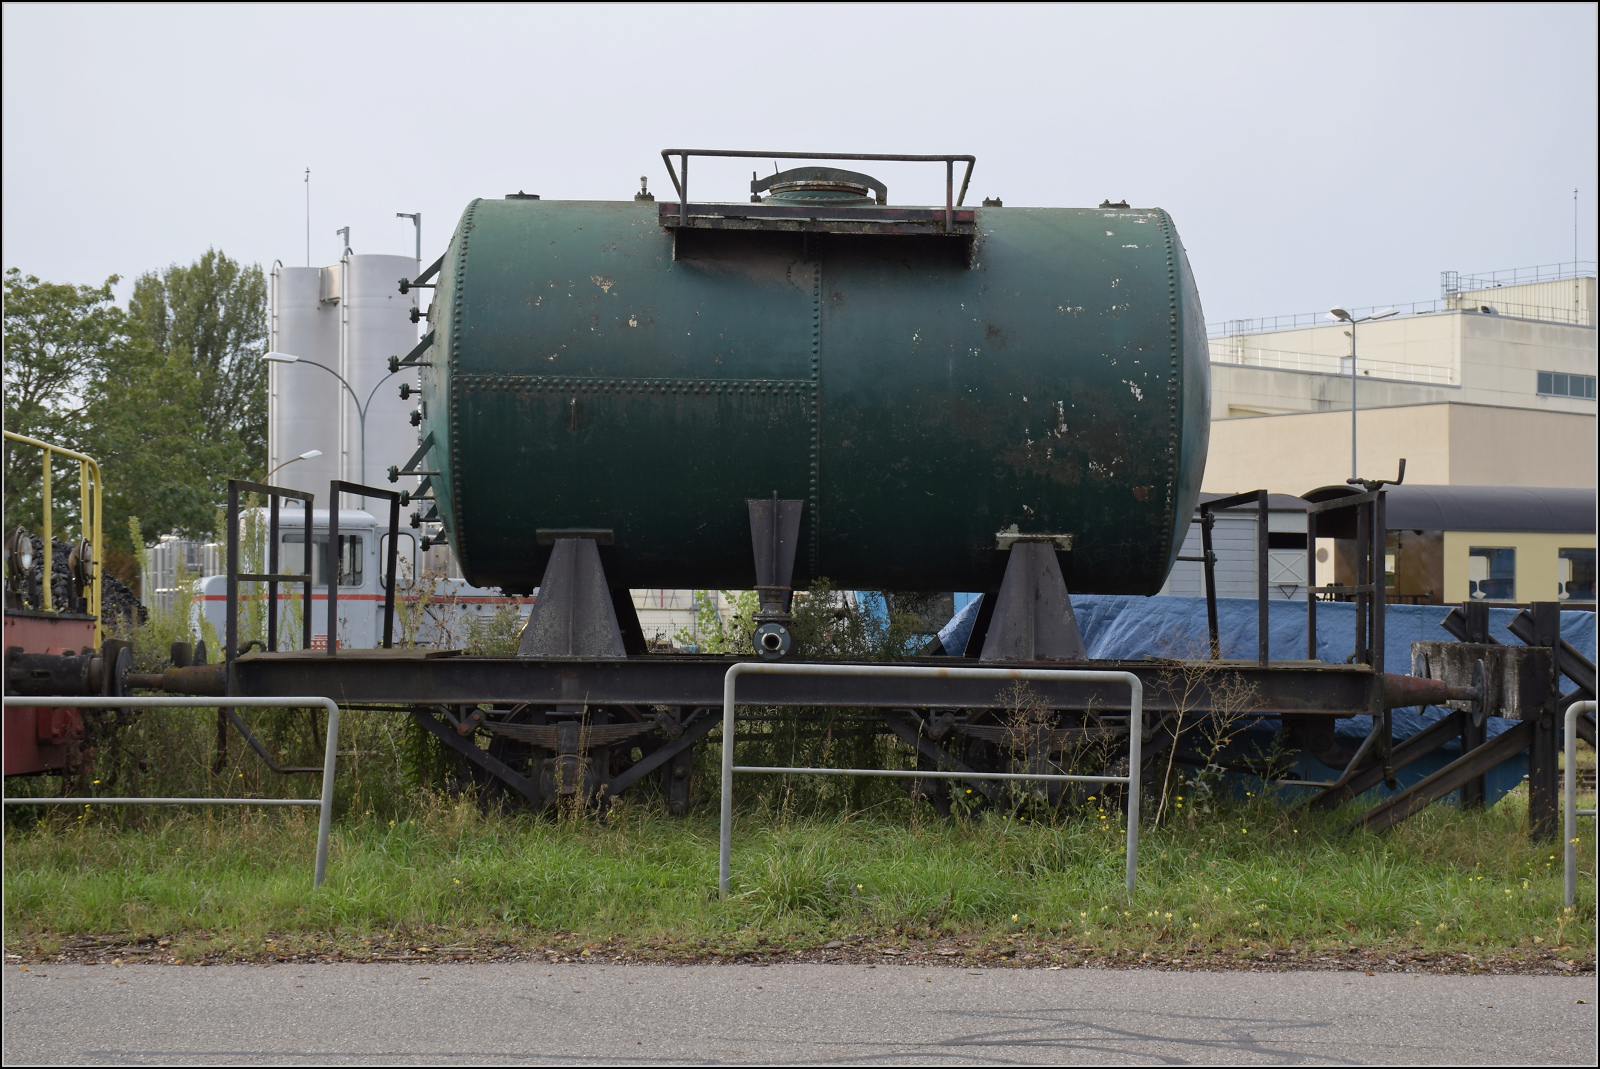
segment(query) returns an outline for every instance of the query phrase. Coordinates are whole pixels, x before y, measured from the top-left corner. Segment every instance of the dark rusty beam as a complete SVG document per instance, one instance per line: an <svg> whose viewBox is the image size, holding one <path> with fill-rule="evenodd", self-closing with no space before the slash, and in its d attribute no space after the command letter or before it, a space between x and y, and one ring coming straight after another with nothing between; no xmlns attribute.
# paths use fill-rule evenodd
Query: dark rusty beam
<svg viewBox="0 0 1600 1069"><path fill-rule="evenodd" d="M916 725L909 723L903 715L891 714L885 717L885 723L894 734L913 747L922 755L935 763L934 767L961 772L977 772L958 757L938 746L919 731ZM991 804L998 804L1001 787L997 781L975 780L969 782L983 792Z"/></svg>
<svg viewBox="0 0 1600 1069"><path fill-rule="evenodd" d="M233 661L234 694L260 696L326 696L342 703L495 703L720 706L724 677L732 658L657 655L613 660L557 660L429 656L426 651L342 651L335 657L294 652L250 654ZM1269 717L1291 714L1346 716L1369 712L1372 671L1361 665L1274 664L1264 668L1251 662L1207 662L1203 668L1169 662L1094 661L1086 667L1135 672L1144 683L1145 708L1153 715L1184 708L1186 715L1203 715L1215 705L1234 713ZM916 707L982 709L1004 704L994 681L941 678L899 679L773 676L752 676L741 683L741 705L796 704L823 707ZM1095 709L1114 714L1129 707L1126 687L1098 682L1049 682L1029 684L1047 708ZM135 680L136 686L155 686L181 693L219 693L223 677L192 668ZM1255 695L1248 708L1239 708L1241 688ZM946 659L931 658L911 663L936 668ZM1037 662L1028 667L1055 667L1057 662Z"/></svg>
<svg viewBox="0 0 1600 1069"><path fill-rule="evenodd" d="M708 734L714 726L721 726L717 717L704 713L700 718L685 729L683 735L676 739L667 741L617 776L602 784L607 793L613 796L618 795L646 775L663 766L680 753L691 748Z"/></svg>
<svg viewBox="0 0 1600 1069"><path fill-rule="evenodd" d="M1363 827L1374 832L1385 830L1404 820L1433 802L1459 789L1473 778L1481 776L1529 746L1533 740L1536 726L1530 721L1521 721L1481 747L1470 752L1414 785L1392 796L1340 831L1344 834Z"/></svg>
<svg viewBox="0 0 1600 1069"><path fill-rule="evenodd" d="M1548 664L1538 679L1529 679L1529 685L1542 684L1544 693L1536 708L1524 712L1523 719L1534 727L1529 752L1528 789L1528 819L1530 836L1537 841L1557 837L1560 822L1557 784L1558 742L1557 704L1561 696L1559 686L1561 673L1557 667L1557 656L1561 642L1560 604L1551 602L1534 603L1518 618L1527 621L1528 645L1550 650Z"/></svg>
<svg viewBox="0 0 1600 1069"><path fill-rule="evenodd" d="M1596 718L1593 713L1585 712L1578 715L1575 726L1576 733L1592 747L1596 746ZM1561 706L1564 716L1567 706L1574 701L1585 699L1572 695L1563 696Z"/></svg>
<svg viewBox="0 0 1600 1069"><path fill-rule="evenodd" d="M1570 643L1559 637L1559 619L1555 622L1556 634L1552 636L1553 642L1558 670L1579 686L1573 697L1579 700L1596 698L1596 665ZM1534 614L1524 609L1507 625L1507 629L1527 645L1546 645L1551 643L1541 642Z"/></svg>
<svg viewBox="0 0 1600 1069"><path fill-rule="evenodd" d="M510 786L525 798L532 807L539 808L541 801L537 785L478 747L472 740L461 737L455 730L439 722L431 713L421 709L413 709L417 721L450 749L488 774Z"/></svg>
<svg viewBox="0 0 1600 1069"><path fill-rule="evenodd" d="M1396 746L1393 755L1393 769L1397 772L1438 749L1460 734L1462 722L1467 714L1457 711L1440 719ZM1305 805L1331 809L1345 801L1357 797L1384 781L1382 765L1374 764L1360 771L1341 787L1331 787L1323 790L1308 800Z"/></svg>

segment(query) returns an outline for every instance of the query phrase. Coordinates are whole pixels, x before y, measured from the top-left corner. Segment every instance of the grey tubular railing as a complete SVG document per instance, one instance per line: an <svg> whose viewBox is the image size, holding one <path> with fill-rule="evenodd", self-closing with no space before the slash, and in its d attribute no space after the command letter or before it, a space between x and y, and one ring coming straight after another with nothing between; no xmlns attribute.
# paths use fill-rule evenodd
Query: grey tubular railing
<svg viewBox="0 0 1600 1069"><path fill-rule="evenodd" d="M1580 810L1576 809L1577 784L1579 776L1576 760L1576 718L1583 713L1595 714L1598 704L1592 700L1574 703L1567 708L1564 718L1564 788L1563 792L1564 826L1564 904L1569 907L1575 904L1577 855L1577 817L1582 816L1595 817L1596 809Z"/></svg>
<svg viewBox="0 0 1600 1069"><path fill-rule="evenodd" d="M1140 771L1143 727L1142 684L1138 677L1129 672L1062 669L947 668L896 666L840 665L743 662L731 666L724 678L719 877L719 892L726 898L730 876L734 773L844 775L871 777L1110 783L1127 784L1128 791L1126 803L1127 825L1126 890L1131 895L1135 889L1140 801ZM1129 719L1129 775L1125 777L1019 773L967 773L933 770L887 770L733 765L734 714L737 680L742 675L755 675L976 678L1018 681L1077 680L1116 680L1129 684L1131 696ZM763 699L762 705L803 705L803 701L776 702Z"/></svg>
<svg viewBox="0 0 1600 1069"><path fill-rule="evenodd" d="M321 799L80 797L0 798L4 805L110 804L193 805L320 805L320 814L314 870L314 887L320 887L325 875L331 819L339 721L339 706L331 699L316 697L251 698L247 697L210 698L190 697L4 697L3 707L88 708L215 708L221 706L283 708L323 707L328 713Z"/></svg>

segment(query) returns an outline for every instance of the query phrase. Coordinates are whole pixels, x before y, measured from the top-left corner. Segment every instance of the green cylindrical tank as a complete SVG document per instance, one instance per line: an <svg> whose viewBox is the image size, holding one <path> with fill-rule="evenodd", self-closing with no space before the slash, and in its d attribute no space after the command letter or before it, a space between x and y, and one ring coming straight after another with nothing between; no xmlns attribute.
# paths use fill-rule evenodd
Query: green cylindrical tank
<svg viewBox="0 0 1600 1069"><path fill-rule="evenodd" d="M1072 591L1153 594L1163 584L1196 504L1208 441L1209 363L1201 307L1182 245L1162 209L977 208L973 237L672 229L655 202L565 202L511 198L470 203L444 256L430 322L435 339L422 370L423 430L434 446L417 468L432 471L438 510L464 575L473 583L524 591L538 585L554 538L567 531L604 531L602 557L615 586L746 589L755 583L746 499L777 495L804 501L794 586L825 576L839 587L902 590L997 590L1007 557L996 537L1002 532L1072 536L1060 559Z"/></svg>

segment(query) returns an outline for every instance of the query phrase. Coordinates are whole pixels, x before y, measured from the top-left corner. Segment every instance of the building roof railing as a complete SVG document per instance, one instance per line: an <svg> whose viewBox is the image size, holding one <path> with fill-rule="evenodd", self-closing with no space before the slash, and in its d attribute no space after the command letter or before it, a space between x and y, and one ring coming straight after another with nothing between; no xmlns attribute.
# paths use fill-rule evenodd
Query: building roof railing
<svg viewBox="0 0 1600 1069"><path fill-rule="evenodd" d="M1315 354L1249 347L1231 344L1225 337L1210 341L1211 363L1336 375L1349 375L1348 358L1329 354ZM1454 369L1447 366L1418 364L1360 357L1357 369L1363 378L1453 386L1458 385Z"/></svg>
<svg viewBox="0 0 1600 1069"><path fill-rule="evenodd" d="M1450 294L1517 285L1591 277L1596 276L1596 263L1591 261L1574 261L1551 265L1542 265L1466 274L1453 271L1441 271L1441 295L1446 297Z"/></svg>
<svg viewBox="0 0 1600 1069"><path fill-rule="evenodd" d="M1497 301L1463 300L1463 294L1458 293L1444 299L1400 305L1391 304L1351 308L1350 312L1357 319L1381 311L1396 309L1400 318L1451 312L1464 312L1592 327L1596 325L1594 309L1551 306ZM1207 322L1207 335L1211 338L1264 333L1338 325L1328 319L1326 313L1317 312L1250 319L1238 319ZM1481 295L1482 291L1471 291Z"/></svg>
<svg viewBox="0 0 1600 1069"><path fill-rule="evenodd" d="M1591 307L1553 306L1522 302L1477 299L1463 300L1465 294L1482 295L1483 291L1509 286L1596 277L1596 263L1588 260L1469 274L1441 272L1441 288L1444 294L1439 300L1350 308L1350 313L1357 318L1395 308L1401 317L1456 312L1499 315L1517 318L1592 327L1596 325L1595 309ZM1207 322L1207 335L1212 338L1322 327L1335 325L1324 311L1246 319L1233 319Z"/></svg>

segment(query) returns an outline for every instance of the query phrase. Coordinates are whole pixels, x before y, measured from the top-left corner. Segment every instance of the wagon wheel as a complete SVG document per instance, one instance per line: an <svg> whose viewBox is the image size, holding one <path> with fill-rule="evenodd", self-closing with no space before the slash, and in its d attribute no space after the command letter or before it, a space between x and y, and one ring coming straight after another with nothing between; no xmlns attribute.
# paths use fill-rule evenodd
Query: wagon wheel
<svg viewBox="0 0 1600 1069"><path fill-rule="evenodd" d="M551 801L544 791L541 781L544 760L551 756L551 751L530 743L500 735L492 735L488 748L489 755L530 780L539 788L540 803L532 808L546 808ZM474 768L475 779L480 780L479 797L481 805L508 811L530 808L529 800L503 781ZM543 711L523 703L513 708L503 716L494 717L498 722L509 724L531 724L544 722Z"/></svg>

